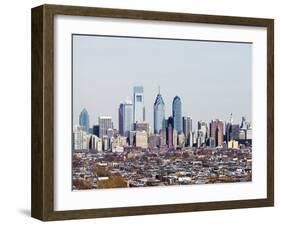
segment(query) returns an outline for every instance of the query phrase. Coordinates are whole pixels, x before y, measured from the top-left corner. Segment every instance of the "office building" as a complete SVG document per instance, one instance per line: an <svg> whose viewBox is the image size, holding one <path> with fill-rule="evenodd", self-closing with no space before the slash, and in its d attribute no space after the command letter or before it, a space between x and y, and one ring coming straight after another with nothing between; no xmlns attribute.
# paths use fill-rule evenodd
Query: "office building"
<svg viewBox="0 0 281 226"><path fill-rule="evenodd" d="M205 132L201 130L198 130L197 134L197 138L196 143L197 143L197 147L201 147L204 143L205 145Z"/></svg>
<svg viewBox="0 0 281 226"><path fill-rule="evenodd" d="M202 121L198 121L197 125L198 133L200 133L200 140L201 144L205 143L209 136L209 132L208 125L207 123Z"/></svg>
<svg viewBox="0 0 281 226"><path fill-rule="evenodd" d="M226 123L225 128L225 137L226 143L232 140L239 140L240 125L238 124L234 124L233 116L231 112L229 122Z"/></svg>
<svg viewBox="0 0 281 226"><path fill-rule="evenodd" d="M154 133L157 134L155 133L159 134L161 129L165 128L165 105L161 94L160 93L160 89L159 92L154 103Z"/></svg>
<svg viewBox="0 0 281 226"><path fill-rule="evenodd" d="M193 147L193 135L192 131L190 131L188 137L187 142L188 140L187 146L192 147Z"/></svg>
<svg viewBox="0 0 281 226"><path fill-rule="evenodd" d="M246 130L242 129L241 129L239 133L239 140L246 140Z"/></svg>
<svg viewBox="0 0 281 226"><path fill-rule="evenodd" d="M161 129L160 132L160 144L161 146L165 146L167 143L167 142L166 138L167 140L166 135L166 129Z"/></svg>
<svg viewBox="0 0 281 226"><path fill-rule="evenodd" d="M128 100L120 104L119 109L119 133L123 136L124 136L128 137L129 133L129 131L133 130L133 105L131 101Z"/></svg>
<svg viewBox="0 0 281 226"><path fill-rule="evenodd" d="M172 107L173 119L173 123L174 127L177 131L179 133L183 132L182 131L182 110L181 101L180 97L176 96L175 98L174 96Z"/></svg>
<svg viewBox="0 0 281 226"><path fill-rule="evenodd" d="M99 136L99 125L93 125L93 135L98 136Z"/></svg>
<svg viewBox="0 0 281 226"><path fill-rule="evenodd" d="M142 149L148 148L148 136L146 132L147 131L142 130L144 131L136 131L136 147L137 147L144 148Z"/></svg>
<svg viewBox="0 0 281 226"><path fill-rule="evenodd" d="M73 147L71 147L75 150L88 150L90 147L90 141L91 135L85 132L83 127L81 126L75 126L73 130Z"/></svg>
<svg viewBox="0 0 281 226"><path fill-rule="evenodd" d="M135 86L133 89L133 108L134 112L133 117L134 122L141 122L145 121L145 114L144 97L144 91L143 86Z"/></svg>
<svg viewBox="0 0 281 226"><path fill-rule="evenodd" d="M234 140L238 140L239 138L239 133L240 129L239 128L239 124L233 124L231 128L231 138Z"/></svg>
<svg viewBox="0 0 281 226"><path fill-rule="evenodd" d="M238 149L239 148L239 144L238 141L232 140L228 141L227 145L228 143L228 148L233 149Z"/></svg>
<svg viewBox="0 0 281 226"><path fill-rule="evenodd" d="M102 139L95 135L92 135L91 137L90 148L99 152L102 151Z"/></svg>
<svg viewBox="0 0 281 226"><path fill-rule="evenodd" d="M158 134L153 134L149 136L148 139L148 147L151 148L156 148L160 147L160 135Z"/></svg>
<svg viewBox="0 0 281 226"><path fill-rule="evenodd" d="M183 147L185 146L185 139L186 141L184 133L180 133L179 135L178 133L178 146Z"/></svg>
<svg viewBox="0 0 281 226"><path fill-rule="evenodd" d="M178 133L176 129L174 127L172 136L173 140L172 138L173 147L176 148L178 145Z"/></svg>
<svg viewBox="0 0 281 226"><path fill-rule="evenodd" d="M182 118L183 120L183 132L186 138L188 138L188 137L190 133L191 131L192 133L192 118L190 117L184 117Z"/></svg>
<svg viewBox="0 0 281 226"><path fill-rule="evenodd" d="M245 117L242 117L242 120L240 125L239 138L239 142L243 144L251 144L252 142L252 130L251 123L247 122Z"/></svg>
<svg viewBox="0 0 281 226"><path fill-rule="evenodd" d="M107 136L103 136L102 141L102 148L104 151L108 151L110 148L110 138Z"/></svg>
<svg viewBox="0 0 281 226"><path fill-rule="evenodd" d="M81 112L79 116L79 124L86 133L89 133L89 115L86 109L84 108Z"/></svg>
<svg viewBox="0 0 281 226"><path fill-rule="evenodd" d="M112 149L115 149L120 147L124 147L128 145L127 140L127 138L122 136L117 136L116 138L112 138L112 145L111 143Z"/></svg>
<svg viewBox="0 0 281 226"><path fill-rule="evenodd" d="M109 127L106 131L107 136L110 138L112 138L114 135L114 129L110 128Z"/></svg>
<svg viewBox="0 0 281 226"><path fill-rule="evenodd" d="M113 129L112 117L108 116L101 116L98 118L99 130L99 137L102 138L103 136L107 135L107 130L109 129Z"/></svg>
<svg viewBox="0 0 281 226"><path fill-rule="evenodd" d="M167 142L165 143L167 143L169 148L172 148L173 146L173 117L170 116L167 121L167 127L166 131L167 129L166 134Z"/></svg>
<svg viewBox="0 0 281 226"><path fill-rule="evenodd" d="M135 145L135 139L136 131L130 131L129 134L128 142L130 146L131 146Z"/></svg>
<svg viewBox="0 0 281 226"><path fill-rule="evenodd" d="M233 124L227 123L226 126L226 142L230 141L231 140L239 140L240 126L239 124Z"/></svg>
<svg viewBox="0 0 281 226"><path fill-rule="evenodd" d="M209 147L211 148L215 148L216 146L216 139L213 137L209 137Z"/></svg>
<svg viewBox="0 0 281 226"><path fill-rule="evenodd" d="M248 124L245 117L243 115L240 127L240 129L246 130L248 128Z"/></svg>
<svg viewBox="0 0 281 226"><path fill-rule="evenodd" d="M138 122L136 123L135 124L135 131L145 131L147 134L148 136L150 133L150 127L148 122Z"/></svg>
<svg viewBox="0 0 281 226"><path fill-rule="evenodd" d="M210 137L214 138L215 140L216 146L222 146L223 142L224 135L223 133L224 129L224 125L222 121L217 119L216 120L212 120L210 124Z"/></svg>
<svg viewBox="0 0 281 226"><path fill-rule="evenodd" d="M252 140L252 128L248 128L246 131L246 139L248 140Z"/></svg>
<svg viewBox="0 0 281 226"><path fill-rule="evenodd" d="M85 150L89 150L90 148L90 143L91 135L86 133L87 132L82 131L84 132L83 137L83 144L82 149Z"/></svg>
<svg viewBox="0 0 281 226"><path fill-rule="evenodd" d="M71 147L75 150L79 150L83 149L83 137L85 132L84 132L82 127L80 126L75 126L73 130L73 147Z"/></svg>
<svg viewBox="0 0 281 226"><path fill-rule="evenodd" d="M118 114L118 118L119 134L123 136L125 132L124 125L124 103L122 103L119 105Z"/></svg>
<svg viewBox="0 0 281 226"><path fill-rule="evenodd" d="M193 131L192 134L192 143L193 145L197 143L197 137L198 133L195 131Z"/></svg>

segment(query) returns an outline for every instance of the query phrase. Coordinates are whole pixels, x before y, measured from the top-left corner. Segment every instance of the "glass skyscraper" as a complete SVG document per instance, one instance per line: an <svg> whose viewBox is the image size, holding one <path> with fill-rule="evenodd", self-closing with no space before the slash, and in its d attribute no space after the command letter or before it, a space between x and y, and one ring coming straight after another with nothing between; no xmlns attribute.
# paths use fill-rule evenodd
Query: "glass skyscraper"
<svg viewBox="0 0 281 226"><path fill-rule="evenodd" d="M124 103L122 103L119 105L118 116L119 132L123 137L124 135Z"/></svg>
<svg viewBox="0 0 281 226"><path fill-rule="evenodd" d="M123 136L129 136L129 132L133 130L133 105L131 101L125 101L125 102L120 104L119 109L119 133Z"/></svg>
<svg viewBox="0 0 281 226"><path fill-rule="evenodd" d="M144 91L143 86L135 86L133 90L133 101L134 107L133 105L134 111L134 122L141 122L145 121L145 115L144 98Z"/></svg>
<svg viewBox="0 0 281 226"><path fill-rule="evenodd" d="M179 133L183 132L182 131L182 110L181 101L180 97L176 96L175 98L174 96L172 107L173 117L173 121L174 127L177 131Z"/></svg>
<svg viewBox="0 0 281 226"><path fill-rule="evenodd" d="M162 96L159 90L159 92L154 103L154 131L155 135L157 133L159 134L161 129L164 129L165 125L165 105Z"/></svg>
<svg viewBox="0 0 281 226"><path fill-rule="evenodd" d="M99 137L102 138L103 138L103 136L107 135L107 131L110 129L113 129L113 126L112 117L108 116L101 116L98 118L99 130Z"/></svg>
<svg viewBox="0 0 281 226"><path fill-rule="evenodd" d="M192 133L192 118L190 117L183 117L183 132L186 138L188 138L188 137L190 133L191 131Z"/></svg>
<svg viewBox="0 0 281 226"><path fill-rule="evenodd" d="M79 124L86 133L89 133L89 115L86 109L84 108L80 114L79 117Z"/></svg>

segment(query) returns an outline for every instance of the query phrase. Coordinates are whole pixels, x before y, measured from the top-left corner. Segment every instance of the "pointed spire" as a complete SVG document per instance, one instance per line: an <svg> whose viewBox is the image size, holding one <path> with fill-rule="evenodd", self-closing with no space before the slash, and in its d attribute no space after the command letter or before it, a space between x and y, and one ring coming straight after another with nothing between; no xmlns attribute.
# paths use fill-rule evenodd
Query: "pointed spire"
<svg viewBox="0 0 281 226"><path fill-rule="evenodd" d="M230 117L230 123L233 124L233 114L231 112Z"/></svg>
<svg viewBox="0 0 281 226"><path fill-rule="evenodd" d="M160 103L164 105L164 102L161 94L160 93L160 85L158 85L158 93L155 100L154 105L159 104L160 104Z"/></svg>

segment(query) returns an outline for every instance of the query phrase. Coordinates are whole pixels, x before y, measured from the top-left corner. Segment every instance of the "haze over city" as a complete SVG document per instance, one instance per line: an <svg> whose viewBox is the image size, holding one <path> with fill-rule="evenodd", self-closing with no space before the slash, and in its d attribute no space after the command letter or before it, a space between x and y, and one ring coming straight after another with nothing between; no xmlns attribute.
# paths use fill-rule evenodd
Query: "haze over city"
<svg viewBox="0 0 281 226"><path fill-rule="evenodd" d="M165 103L165 117L168 118L172 113L172 101L175 96L180 96L182 103L182 116L192 116L194 124L200 120L209 122L213 119L218 118L224 121L229 119L229 114L233 113L234 121L239 124L243 115L251 122L251 43L234 43L180 40L174 40L152 39L74 35L73 40L73 124L78 124L79 115L82 109L86 108L89 113L91 126L97 122L98 117L103 115L112 116L114 127L118 128L118 109L120 104L128 99L132 100L134 86L139 85L144 86L144 101L147 121L153 126L153 104L158 93L158 86Z"/></svg>

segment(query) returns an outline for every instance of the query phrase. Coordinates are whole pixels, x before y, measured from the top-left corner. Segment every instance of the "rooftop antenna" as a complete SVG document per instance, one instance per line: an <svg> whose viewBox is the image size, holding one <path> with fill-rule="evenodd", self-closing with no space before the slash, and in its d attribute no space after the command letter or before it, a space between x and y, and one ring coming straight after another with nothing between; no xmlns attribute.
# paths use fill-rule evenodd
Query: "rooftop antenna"
<svg viewBox="0 0 281 226"><path fill-rule="evenodd" d="M230 117L230 123L233 124L233 114L231 112Z"/></svg>
<svg viewBox="0 0 281 226"><path fill-rule="evenodd" d="M158 85L158 94L160 94L160 85Z"/></svg>

